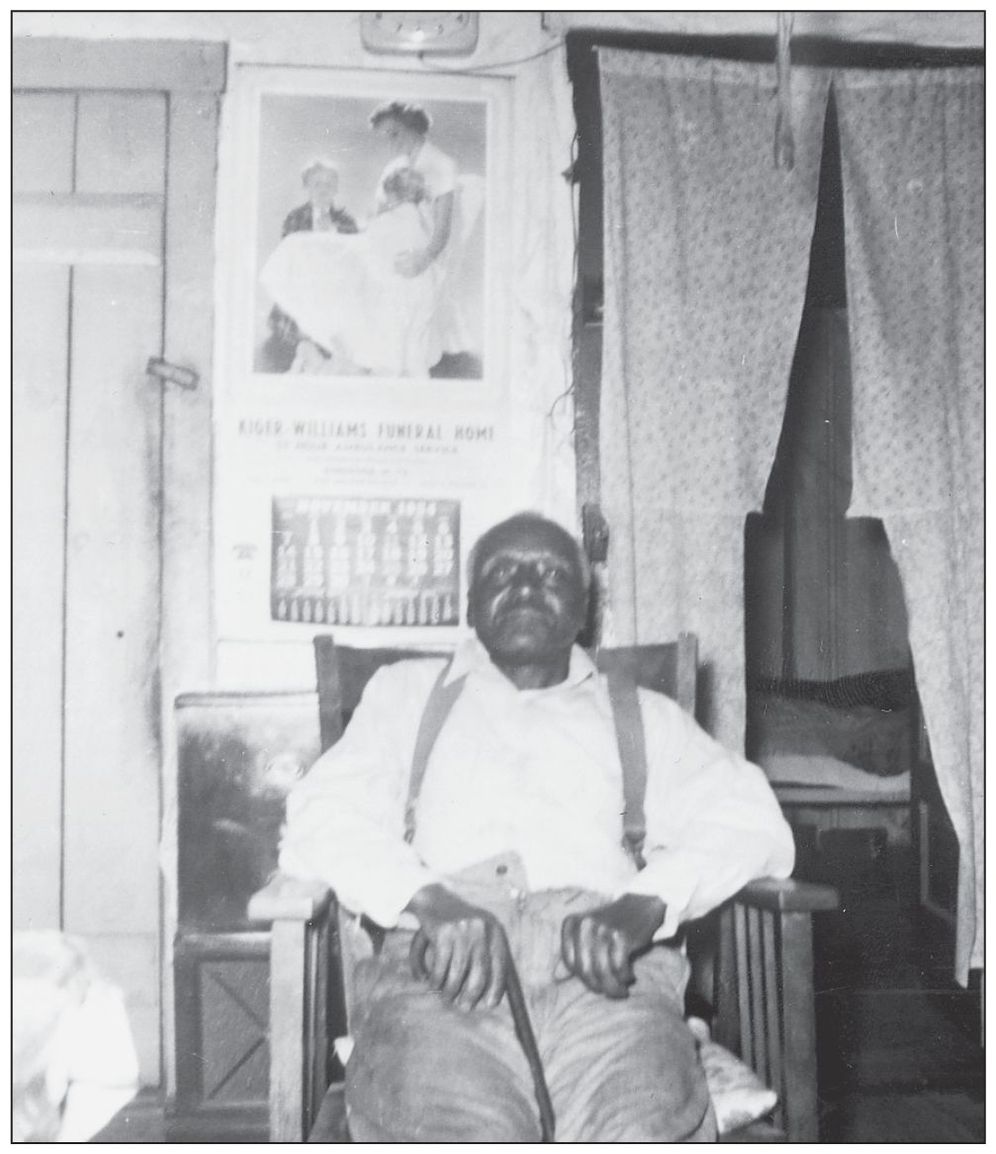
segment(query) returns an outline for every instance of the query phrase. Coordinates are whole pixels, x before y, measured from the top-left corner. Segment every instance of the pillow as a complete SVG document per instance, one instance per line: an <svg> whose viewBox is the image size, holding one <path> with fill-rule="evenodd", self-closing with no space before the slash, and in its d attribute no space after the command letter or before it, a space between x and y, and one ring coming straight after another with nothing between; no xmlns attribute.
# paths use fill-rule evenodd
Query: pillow
<svg viewBox="0 0 996 1154"><path fill-rule="evenodd" d="M777 1095L761 1081L752 1069L733 1054L711 1039L709 1027L702 1019L691 1017L686 1020L698 1043L700 1061L704 1069L709 1092L717 1119L718 1131L721 1136L761 1119L772 1111L777 1103Z"/></svg>
<svg viewBox="0 0 996 1154"><path fill-rule="evenodd" d="M819 788L826 787L871 793L908 800L911 780L910 771L887 777L868 773L855 766L828 755L776 754L759 756L757 763L761 765L772 784L807 786Z"/></svg>

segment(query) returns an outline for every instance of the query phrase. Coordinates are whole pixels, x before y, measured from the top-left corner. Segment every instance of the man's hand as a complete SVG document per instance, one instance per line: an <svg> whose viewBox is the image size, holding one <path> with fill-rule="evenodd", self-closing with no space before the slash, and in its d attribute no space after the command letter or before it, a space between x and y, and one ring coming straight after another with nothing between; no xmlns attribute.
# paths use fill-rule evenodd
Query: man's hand
<svg viewBox="0 0 996 1154"><path fill-rule="evenodd" d="M631 962L632 955L650 945L654 933L663 921L666 908L661 899L651 896L626 894L613 902L585 913L566 916L562 925L562 957L569 971L577 976L593 991L614 998L628 997L628 987L634 980Z"/></svg>
<svg viewBox="0 0 996 1154"><path fill-rule="evenodd" d="M509 955L508 943L501 923L489 912L466 902L441 885L435 884L422 887L405 907L419 920L420 928L412 942L411 960L415 977L423 978L447 1000L461 1009L470 1010L480 1003L486 1008L496 1007L504 994Z"/></svg>

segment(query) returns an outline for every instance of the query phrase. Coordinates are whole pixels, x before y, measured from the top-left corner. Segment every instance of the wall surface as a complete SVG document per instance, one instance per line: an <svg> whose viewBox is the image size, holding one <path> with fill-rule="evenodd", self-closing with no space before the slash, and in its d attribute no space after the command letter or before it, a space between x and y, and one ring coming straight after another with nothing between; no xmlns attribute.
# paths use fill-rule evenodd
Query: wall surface
<svg viewBox="0 0 996 1154"><path fill-rule="evenodd" d="M418 66L411 58L366 53L361 44L358 12L315 12L297 13L237 11L225 12L63 12L22 12L14 14L14 35L55 36L122 39L141 38L215 40L227 41L232 61L274 64L301 64L357 68L390 68L411 69ZM474 54L451 59L436 67L478 68L531 53L557 40L559 34L543 30L539 12L513 13L481 13L479 43Z"/></svg>
<svg viewBox="0 0 996 1154"><path fill-rule="evenodd" d="M245 59L330 63L330 45L336 45L333 62L346 66L365 66L357 35L349 37L358 27L357 13L308 13L309 37L296 35L283 14L272 12L122 12L60 13L24 12L14 14L14 35L52 35L90 37L128 37L141 36L229 40L233 51L245 50ZM482 13L482 34L478 52L465 62L474 64L494 58L493 51L532 49L544 31L561 34L573 28L597 28L623 31L698 36L773 35L775 14L769 11L675 12L634 11L556 11L550 12ZM984 47L984 12L933 11L875 12L829 10L796 12L794 34L801 36L826 37L852 42L888 42L959 48Z"/></svg>

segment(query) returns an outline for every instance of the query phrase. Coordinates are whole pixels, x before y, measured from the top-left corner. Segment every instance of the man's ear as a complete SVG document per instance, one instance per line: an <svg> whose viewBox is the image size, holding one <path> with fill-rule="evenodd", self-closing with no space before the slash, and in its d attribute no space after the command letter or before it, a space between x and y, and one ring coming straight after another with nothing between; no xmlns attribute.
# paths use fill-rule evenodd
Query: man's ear
<svg viewBox="0 0 996 1154"><path fill-rule="evenodd" d="M584 589L580 604L581 604L581 620L577 634L583 633L588 624L592 599L592 595L591 582Z"/></svg>

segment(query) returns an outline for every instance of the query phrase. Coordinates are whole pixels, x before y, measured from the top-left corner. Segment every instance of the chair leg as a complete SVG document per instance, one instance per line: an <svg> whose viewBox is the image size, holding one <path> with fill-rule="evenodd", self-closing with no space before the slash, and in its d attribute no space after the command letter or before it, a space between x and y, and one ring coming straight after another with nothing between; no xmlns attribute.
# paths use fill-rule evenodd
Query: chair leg
<svg viewBox="0 0 996 1154"><path fill-rule="evenodd" d="M812 921L808 914L788 913L782 917L782 933L784 954L792 962L784 966L782 974L782 989L785 1059L783 1063L782 1095L786 1132L791 1142L816 1142L818 1138L818 1117L815 1000L812 981L813 967Z"/></svg>

